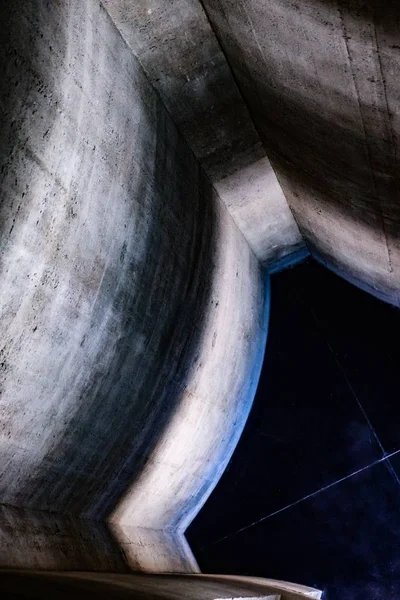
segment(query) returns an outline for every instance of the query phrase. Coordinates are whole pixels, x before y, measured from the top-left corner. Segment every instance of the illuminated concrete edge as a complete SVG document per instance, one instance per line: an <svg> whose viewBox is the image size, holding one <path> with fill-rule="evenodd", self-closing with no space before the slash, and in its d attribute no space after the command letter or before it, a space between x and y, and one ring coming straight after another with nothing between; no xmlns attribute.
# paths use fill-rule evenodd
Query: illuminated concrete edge
<svg viewBox="0 0 400 600"><path fill-rule="evenodd" d="M139 3L123 0L103 0L103 4L145 71L150 81L161 97L165 105L215 187L222 200L259 260L268 266L306 246L266 154L247 107L237 86L228 63L199 0L143 0Z"/></svg>

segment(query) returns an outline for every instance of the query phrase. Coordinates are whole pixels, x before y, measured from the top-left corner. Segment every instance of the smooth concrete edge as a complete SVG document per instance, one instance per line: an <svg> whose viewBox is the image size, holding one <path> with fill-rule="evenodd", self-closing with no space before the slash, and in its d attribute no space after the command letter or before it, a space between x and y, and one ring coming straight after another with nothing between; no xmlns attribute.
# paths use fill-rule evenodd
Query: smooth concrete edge
<svg viewBox="0 0 400 600"><path fill-rule="evenodd" d="M240 598L278 600L304 600L308 598L320 599L322 594L318 590L285 582L253 577L226 575L207 575L199 574L195 575L181 574L151 574L135 573L127 574L80 572L35 571L0 569L0 573L8 574L17 573L22 576L26 575L48 580L78 580L114 586L115 590L150 593L157 597L182 599L192 598L208 600L229 600Z"/></svg>
<svg viewBox="0 0 400 600"><path fill-rule="evenodd" d="M259 260L270 265L278 248L280 255L291 253L295 247L305 243L275 172L266 154L242 93L233 75L225 53L212 27L211 22L203 4L197 0L187 0L180 10L179 17L182 21L182 26L178 32L173 26L177 4L164 0L153 0L148 11L141 7L136 10L128 3L118 0L102 0L102 5L129 48L141 65L146 76L207 175L223 203ZM202 119L202 126L193 129L193 123L199 120L199 107L212 113L214 120L223 114L219 127L208 119ZM183 51L191 69L185 75L185 68L176 70L170 54L181 56ZM236 107L234 115L228 116L226 112L227 97ZM229 152L218 144L228 135L232 148ZM215 169L215 164L225 154L230 157L228 163ZM195 43L187 46L187 27L195 37ZM243 149L239 150L239 138L250 138ZM163 25L159 31L159 16L165 12L170 19L161 19ZM223 80L225 85L214 90L215 82ZM211 54L207 62L199 67L207 53ZM165 50L161 53L154 50L157 45ZM196 85L188 84L192 78ZM205 138L199 143L198 136ZM217 134L221 129L224 135ZM205 153L204 145L209 149Z"/></svg>
<svg viewBox="0 0 400 600"><path fill-rule="evenodd" d="M299 264L305 260L311 255L307 247L304 247L288 255L282 257L270 265L267 265L266 268L269 275L275 274L284 270L288 268L291 268Z"/></svg>

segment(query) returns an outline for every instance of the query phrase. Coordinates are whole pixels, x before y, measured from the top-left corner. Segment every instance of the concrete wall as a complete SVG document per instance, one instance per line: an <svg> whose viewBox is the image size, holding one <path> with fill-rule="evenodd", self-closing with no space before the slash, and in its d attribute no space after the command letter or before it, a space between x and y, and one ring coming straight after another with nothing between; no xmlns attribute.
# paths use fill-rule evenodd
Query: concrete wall
<svg viewBox="0 0 400 600"><path fill-rule="evenodd" d="M17 507L101 519L111 516L114 528L131 525L183 531L217 481L238 439L252 402L265 345L268 309L266 280L257 261L105 10L94 0L13 2L1 6L2 39L1 106L1 235L0 416L0 502Z"/></svg>
<svg viewBox="0 0 400 600"><path fill-rule="evenodd" d="M104 5L134 53L138 58L150 80L213 183L219 195L260 261L270 268L284 258L290 261L309 253L268 159L243 98L237 86L229 64L220 46L201 3L197 0L143 0L139 3L128 0L103 0Z"/></svg>
<svg viewBox="0 0 400 600"><path fill-rule="evenodd" d="M378 0L335 2L331 0L204 0L203 4L233 70L268 155L272 162L288 201L312 254L324 264L346 278L381 298L396 305L400 305L400 230L398 161L400 124L398 76L400 12L398 3L383 3Z"/></svg>

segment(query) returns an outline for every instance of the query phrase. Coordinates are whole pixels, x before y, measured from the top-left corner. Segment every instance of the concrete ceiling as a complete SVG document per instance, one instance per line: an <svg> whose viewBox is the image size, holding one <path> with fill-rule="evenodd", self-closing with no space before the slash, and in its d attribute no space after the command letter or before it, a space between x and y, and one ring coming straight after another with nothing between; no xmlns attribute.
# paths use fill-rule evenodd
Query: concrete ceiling
<svg viewBox="0 0 400 600"><path fill-rule="evenodd" d="M260 261L268 265L277 265L283 260L295 260L306 253L305 245L267 156L246 105L235 81L235 77L204 10L199 0L144 0L139 3L128 0L104 0L104 5L130 47L141 63L149 79L160 95L170 113L213 183L215 188Z"/></svg>
<svg viewBox="0 0 400 600"><path fill-rule="evenodd" d="M400 10L396 4L372 0L174 0L143 0L139 6L130 0L104 0L104 4L211 178L225 203L258 256L267 264L301 249L301 241L282 194L282 189L310 252L325 265L362 288L395 305L400 305L400 208L397 171L398 139L400 128L400 86L396 77L400 48Z"/></svg>

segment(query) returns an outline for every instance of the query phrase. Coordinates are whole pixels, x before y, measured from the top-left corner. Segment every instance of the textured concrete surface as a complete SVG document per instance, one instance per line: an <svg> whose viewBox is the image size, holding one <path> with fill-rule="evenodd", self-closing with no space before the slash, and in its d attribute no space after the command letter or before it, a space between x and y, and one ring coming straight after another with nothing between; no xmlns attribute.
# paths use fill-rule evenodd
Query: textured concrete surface
<svg viewBox="0 0 400 600"><path fill-rule="evenodd" d="M183 533L222 474L241 433L254 396L267 335L269 284L260 263L273 270L305 255L303 241L285 199L284 193L314 256L331 269L383 299L400 305L398 168L399 92L396 78L399 46L400 9L372 1L273 0L173 0L104 2L113 19L97 0L33 1L13 0L0 7L2 63L0 85L1 280L0 365L0 503L9 507L2 514L2 564L62 568L105 568L195 572L198 568Z"/></svg>
<svg viewBox="0 0 400 600"><path fill-rule="evenodd" d="M320 592L311 588L259 578L219 576L190 576L166 575L162 576L79 573L60 574L16 571L12 572L2 570L0 589L16 594L22 594L24 598L43 598L43 594L49 594L53 597L68 598L71 594L75 596L110 598L132 598L133 593L135 598L175 600L216 600L223 599L230 600L234 598L269 600L301 600L307 598L320 598Z"/></svg>
<svg viewBox="0 0 400 600"><path fill-rule="evenodd" d="M122 573L129 571L123 550L108 528L105 523L97 522L56 513L32 511L10 507L0 506L0 568L25 569L103 571L107 572ZM175 543L172 548L176 547Z"/></svg>
<svg viewBox="0 0 400 600"><path fill-rule="evenodd" d="M144 69L180 129L211 179L223 201L259 259L267 265L272 265L283 256L295 254L299 249L305 250L304 242L273 171L226 59L199 0L144 0L138 4L129 0L103 0L104 5Z"/></svg>
<svg viewBox="0 0 400 600"><path fill-rule="evenodd" d="M200 569L183 532L176 529L151 529L145 521L146 527L131 526L126 524L113 522L109 525L108 530L124 557L125 567L134 572L159 573L199 573ZM159 493L163 495L164 491L160 488ZM164 504L168 506L168 499ZM101 571L108 571L105 567Z"/></svg>
<svg viewBox="0 0 400 600"><path fill-rule="evenodd" d="M400 280L398 150L400 126L398 70L399 50L400 9L397 3L383 3L379 1L334 0L204 0L204 6L234 72L264 145L297 221L311 251L324 264L346 278L381 298L399 306Z"/></svg>
<svg viewBox="0 0 400 600"><path fill-rule="evenodd" d="M146 528L150 547L158 535L164 545L154 557L153 569L168 570L181 559L179 570L197 568L182 533L216 483L232 453L251 406L264 352L268 314L268 282L256 259L105 10L93 0L56 3L40 0L28 3L17 0L1 6L3 62L1 66L1 247L0 402L1 504L100 520L109 517L119 541L130 546L126 559L136 566L150 553L139 532L125 527ZM166 544L173 560L165 564ZM175 540L177 557L170 550Z"/></svg>
<svg viewBox="0 0 400 600"><path fill-rule="evenodd" d="M157 530L141 527L133 527L118 525L108 526L105 522L46 511L35 511L0 505L0 568L70 571L79 570L116 573L137 572L172 572L199 573L199 568L185 537L181 532Z"/></svg>
<svg viewBox="0 0 400 600"><path fill-rule="evenodd" d="M279 589L284 598L290 598L290 594L294 594L294 597L298 597L299 594L305 597L319 599L323 596L321 591L311 587L289 582L270 579L265 578L244 576L228 575L203 575L204 578L216 578L220 581L228 581L231 583L239 583L260 585L260 584L274 588Z"/></svg>
<svg viewBox="0 0 400 600"><path fill-rule="evenodd" d="M256 254L270 273L280 268L282 264L294 264L299 257L304 258L308 255L308 251L298 230L294 223L293 217L271 165L267 157L263 157L250 165L244 167L214 184L219 194L224 200L230 213L238 225Z"/></svg>

